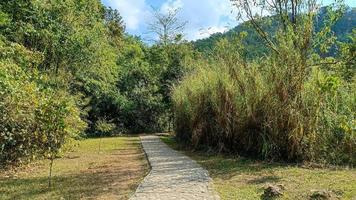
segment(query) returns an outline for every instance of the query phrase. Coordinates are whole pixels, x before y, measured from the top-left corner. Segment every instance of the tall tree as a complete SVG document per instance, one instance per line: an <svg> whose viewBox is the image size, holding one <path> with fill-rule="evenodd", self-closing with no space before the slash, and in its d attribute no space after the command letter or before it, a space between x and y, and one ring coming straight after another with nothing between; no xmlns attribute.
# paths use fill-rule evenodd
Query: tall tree
<svg viewBox="0 0 356 200"><path fill-rule="evenodd" d="M186 21L181 21L178 17L178 15L180 11L180 9L170 9L164 12L160 10L154 9L153 14L154 18L153 22L149 24L149 31L157 35L160 43L164 45L170 44L171 43L180 41L182 39L184 30L188 22Z"/></svg>

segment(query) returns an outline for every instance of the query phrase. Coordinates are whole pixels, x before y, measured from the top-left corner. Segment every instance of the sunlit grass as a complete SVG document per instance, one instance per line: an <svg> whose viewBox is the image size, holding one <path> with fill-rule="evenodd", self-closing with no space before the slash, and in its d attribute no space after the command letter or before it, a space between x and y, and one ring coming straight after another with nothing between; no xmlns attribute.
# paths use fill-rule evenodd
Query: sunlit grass
<svg viewBox="0 0 356 200"><path fill-rule="evenodd" d="M79 142L79 146L75 147L73 151L67 154L62 158L55 160L53 168L53 188L48 190L48 161L44 160L33 163L28 166L18 169L14 172L5 171L0 173L0 199L93 199L127 199L134 191L146 173L148 168L138 137L116 137L114 138L104 138L101 142L101 150L99 153L99 145L100 139L90 139Z"/></svg>
<svg viewBox="0 0 356 200"><path fill-rule="evenodd" d="M285 188L284 195L279 199L309 199L312 190L327 190L332 191L342 199L356 199L356 170L340 168L336 169L328 168L309 168L297 165L278 163L271 163L220 155L210 155L200 152L185 151L186 154L194 159L209 171L211 177L213 178L215 190L218 192L222 199L230 200L235 199L247 200L260 199L263 192L263 188L268 184L282 184ZM163 141L173 148L182 150L172 137L160 137Z"/></svg>

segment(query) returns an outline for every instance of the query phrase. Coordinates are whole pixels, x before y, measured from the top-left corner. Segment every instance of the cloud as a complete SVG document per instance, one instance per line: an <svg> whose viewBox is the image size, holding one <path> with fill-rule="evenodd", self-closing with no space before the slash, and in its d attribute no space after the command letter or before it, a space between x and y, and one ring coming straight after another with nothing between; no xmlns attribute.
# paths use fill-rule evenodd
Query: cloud
<svg viewBox="0 0 356 200"><path fill-rule="evenodd" d="M194 40L203 38L217 32L223 32L227 30L229 26L236 25L235 21L235 17L233 13L231 13L232 8L230 0L169 0L161 5L161 10L166 10L171 9L180 8L181 10L179 17L182 21L188 21L188 24L186 28L186 36L188 40Z"/></svg>
<svg viewBox="0 0 356 200"><path fill-rule="evenodd" d="M187 40L194 40L207 37L211 34L218 32L223 32L230 28L232 28L238 24L236 17L236 12L231 13L234 8L231 4L230 0L102 0L105 5L118 9L122 16L126 24L127 30L130 34L140 35L144 38L153 37L152 35L147 35L147 24L152 20L151 5L159 8L162 12L166 12L171 9L181 8L181 12L179 18L183 21L188 21L188 25L186 27L185 35ZM354 0L346 0L346 4L355 6ZM328 4L333 0L323 0ZM258 9L254 8L253 11L259 11Z"/></svg>
<svg viewBox="0 0 356 200"><path fill-rule="evenodd" d="M198 30L193 29L189 34L191 38L194 38L194 40L200 39L208 37L213 34L218 32L222 33L228 30L230 28L226 26L210 26L210 27L206 29L202 28L197 31Z"/></svg>
<svg viewBox="0 0 356 200"><path fill-rule="evenodd" d="M104 3L105 5L110 6L118 10L122 16L128 30L131 31L137 31L142 28L140 27L145 25L146 21L144 20L150 17L150 8L147 4L145 0L105 0Z"/></svg>
<svg viewBox="0 0 356 200"><path fill-rule="evenodd" d="M182 0L169 0L162 4L162 7L161 5L160 10L162 13L166 13L170 11L178 9L182 9L184 6L184 2L183 4Z"/></svg>
<svg viewBox="0 0 356 200"><path fill-rule="evenodd" d="M103 0L104 4L119 10L126 24L127 31L132 34L140 35L144 38L148 36L147 33L147 24L152 20L151 5L156 5L162 12L166 12L171 9L181 9L179 16L178 16L181 21L187 21L188 23L186 27L185 34L186 39L190 40L194 40L207 37L211 34L218 32L223 32L237 24L234 14L231 13L232 8L230 0Z"/></svg>

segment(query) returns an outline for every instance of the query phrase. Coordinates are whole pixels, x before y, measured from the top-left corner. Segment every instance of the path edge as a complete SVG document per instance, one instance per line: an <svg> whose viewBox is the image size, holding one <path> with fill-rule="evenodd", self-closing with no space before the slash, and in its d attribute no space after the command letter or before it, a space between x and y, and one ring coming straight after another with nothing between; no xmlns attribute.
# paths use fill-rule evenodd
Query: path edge
<svg viewBox="0 0 356 200"><path fill-rule="evenodd" d="M214 182L210 175L209 171L206 169L200 164L195 160L190 157L183 152L182 151L178 151L170 147L166 143L162 141L160 137L158 135L158 139L164 144L170 148L174 151L178 153L188 157L199 166L204 170L205 170L208 175L209 182L208 185L208 189L212 194L214 199L216 200L220 200L221 198L219 194L214 188ZM138 190L141 186L144 181L151 175L152 171L152 166L147 154L147 153L143 146L142 141L142 137L145 135L140 135L139 138L140 138L140 142L141 148L142 148L146 159L149 166L149 171L146 176L142 179L140 184L137 187L134 193L130 196L129 200L132 200L133 196L134 197Z"/></svg>
<svg viewBox="0 0 356 200"><path fill-rule="evenodd" d="M140 182L133 193L130 195L129 200L131 200L141 186L142 184L149 175L151 174L152 170L152 166L150 160L148 158L147 152L145 150L142 143L142 136L139 136L140 140L140 144L142 151L143 149L144 156L146 160L148 165L149 171L145 176Z"/></svg>
<svg viewBox="0 0 356 200"><path fill-rule="evenodd" d="M181 151L174 149L167 144L158 136L160 141L162 142L167 146L173 150L174 151L180 154L188 157L189 158L196 164L206 172L208 176L209 181L208 185L208 189L211 193L212 194L214 199L216 200L220 200L221 198L218 192L215 190L214 185L214 181L211 177L209 171L194 159L189 156L183 151Z"/></svg>

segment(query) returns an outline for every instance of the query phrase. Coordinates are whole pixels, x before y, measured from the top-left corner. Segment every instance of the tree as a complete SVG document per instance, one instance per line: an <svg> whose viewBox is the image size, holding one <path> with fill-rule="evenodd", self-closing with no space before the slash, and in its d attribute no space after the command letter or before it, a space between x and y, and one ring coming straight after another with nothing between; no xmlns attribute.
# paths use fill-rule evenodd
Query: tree
<svg viewBox="0 0 356 200"><path fill-rule="evenodd" d="M178 16L180 9L170 9L165 12L164 12L160 10L154 9L153 14L154 18L153 22L149 24L149 28L150 32L156 34L158 37L160 45L161 44L166 45L174 42L178 42L181 41L186 24L187 26L187 21L183 21L183 22L178 19Z"/></svg>
<svg viewBox="0 0 356 200"><path fill-rule="evenodd" d="M77 137L84 134L83 120L94 126L90 120L99 118L105 107L100 106L117 97L115 84L118 77L119 67L116 62L118 51L115 44L121 36L123 29L119 23L119 14L114 11L108 11L105 21L105 8L98 0L90 0L80 3L72 0L64 1L51 0L45 1L25 0L13 1L0 1L0 51L4 53L0 55L0 109L1 117L0 122L0 164L21 164L38 157L46 157L54 159L56 155L68 141L64 138ZM47 113L48 109L53 112L53 116ZM97 113L89 112L91 110L99 111ZM67 109L73 109L68 114Z"/></svg>
<svg viewBox="0 0 356 200"><path fill-rule="evenodd" d="M111 42L115 47L119 48L122 42L125 30L125 25L122 18L120 14L117 9L112 9L110 6L109 8L105 8L105 15L104 17L105 21L108 31L109 34L109 38Z"/></svg>
<svg viewBox="0 0 356 200"><path fill-rule="evenodd" d="M64 152L64 146L67 145L67 148L70 143L69 141L78 136L81 131L85 128L85 124L82 122L78 116L79 110L76 108L71 99L66 98L68 94L59 92L60 93L54 93L50 91L46 91L46 98L41 103L35 112L35 118L38 123L36 132L42 134L42 141L38 144L41 148L39 151L43 156L50 160L49 166L49 170L48 185L50 189L52 186L52 178L53 164L55 159L60 156L60 154Z"/></svg>
<svg viewBox="0 0 356 200"><path fill-rule="evenodd" d="M138 38L128 37L125 41L125 45L120 56L119 57L118 62L121 67L121 72L116 85L120 94L123 96L122 100L123 100L115 117L129 130L134 133L147 132L152 132L157 131L157 123L156 123L162 109L162 98L159 92L159 69L154 69L147 60L147 54L148 49Z"/></svg>
<svg viewBox="0 0 356 200"><path fill-rule="evenodd" d="M115 124L114 124L110 122L105 119L100 119L96 121L95 127L98 132L100 138L99 143L98 153L102 152L101 151L101 147L102 139L103 136L110 136L115 129L116 128Z"/></svg>

